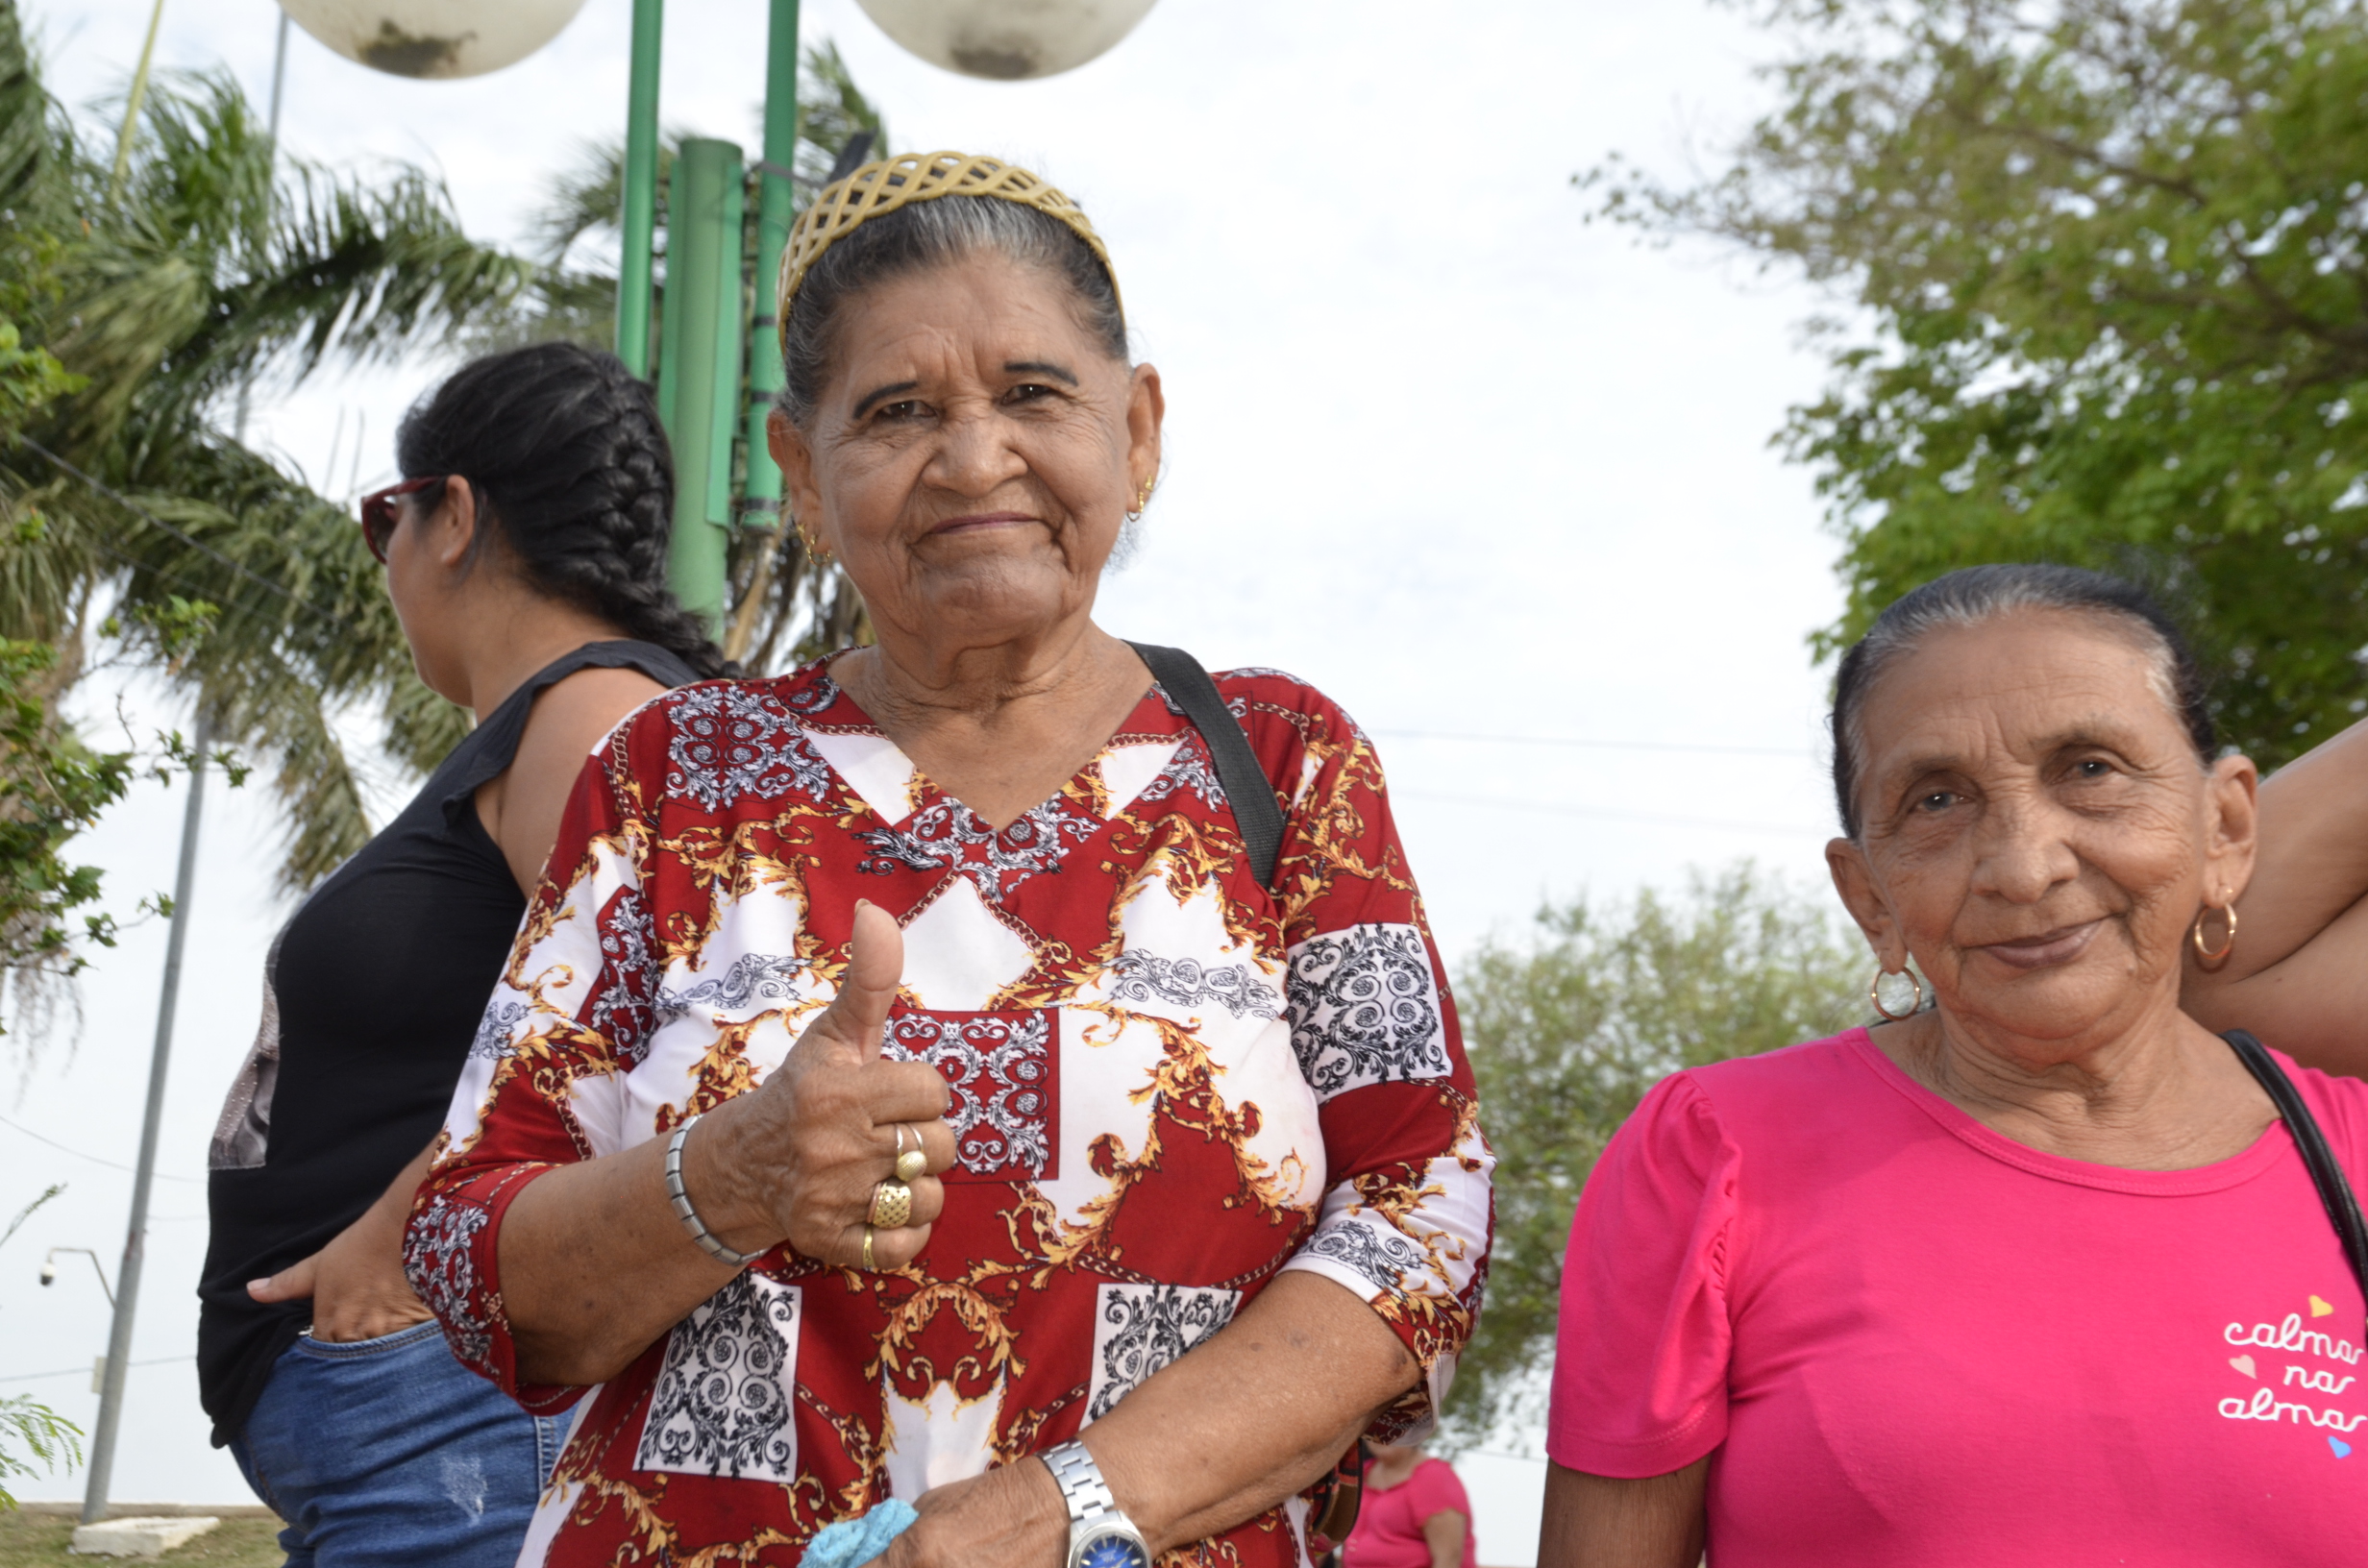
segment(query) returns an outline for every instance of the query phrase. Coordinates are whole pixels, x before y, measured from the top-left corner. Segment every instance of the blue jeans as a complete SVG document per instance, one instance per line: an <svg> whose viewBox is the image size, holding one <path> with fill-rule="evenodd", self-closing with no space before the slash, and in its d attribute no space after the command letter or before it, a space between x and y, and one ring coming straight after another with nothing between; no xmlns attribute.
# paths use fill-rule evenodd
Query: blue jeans
<svg viewBox="0 0 2368 1568"><path fill-rule="evenodd" d="M564 1418L535 1418L457 1361L432 1320L383 1337L332 1344L305 1336L282 1356L232 1452L255 1493L286 1523L279 1540L292 1568L513 1568L539 1493L556 1460L567 1429Z"/></svg>

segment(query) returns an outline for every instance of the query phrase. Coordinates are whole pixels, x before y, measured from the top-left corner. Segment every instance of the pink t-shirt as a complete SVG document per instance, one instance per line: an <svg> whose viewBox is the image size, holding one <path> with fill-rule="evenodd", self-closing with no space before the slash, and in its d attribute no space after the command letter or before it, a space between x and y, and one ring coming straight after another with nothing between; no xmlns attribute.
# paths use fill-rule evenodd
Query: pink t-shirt
<svg viewBox="0 0 2368 1568"><path fill-rule="evenodd" d="M1401 1484L1385 1489L1374 1488L1369 1464L1356 1523L1344 1548L1344 1562L1350 1568L1429 1568L1433 1557L1424 1531L1425 1523L1444 1510L1463 1514L1466 1524L1462 1568L1474 1568L1476 1555L1470 1509L1466 1491L1450 1464L1425 1457Z"/></svg>
<svg viewBox="0 0 2368 1568"><path fill-rule="evenodd" d="M1566 1267L1547 1446L1565 1467L1622 1479L1666 1474L1709 1455L1709 1550L1715 1568L1848 1568L1848 1564L2319 1566L2368 1562L2368 1443L2362 1294L2299 1155L2281 1125L2232 1159L2186 1171L2131 1171L2048 1155L2006 1139L1915 1083L1857 1029L1834 1039L1678 1073L1655 1089L1610 1144L1583 1191ZM2368 1085L2282 1062L2357 1187L2368 1170Z"/></svg>

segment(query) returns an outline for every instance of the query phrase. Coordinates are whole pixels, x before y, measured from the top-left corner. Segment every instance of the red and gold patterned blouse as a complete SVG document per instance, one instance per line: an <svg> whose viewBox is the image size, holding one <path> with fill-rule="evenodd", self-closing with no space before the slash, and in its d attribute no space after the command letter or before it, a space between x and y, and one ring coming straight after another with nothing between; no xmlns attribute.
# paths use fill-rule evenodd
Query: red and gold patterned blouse
<svg viewBox="0 0 2368 1568"><path fill-rule="evenodd" d="M461 1358L540 1413L591 1398L539 1508L522 1563L793 1564L822 1524L1029 1456L1107 1412L1137 1384L1214 1334L1280 1269L1309 1269L1356 1292L1400 1335L1428 1375L1379 1425L1385 1437L1426 1427L1473 1325L1492 1224L1491 1167L1452 1009L1368 739L1321 694L1276 671L1237 670L1218 682L1290 806L1278 898L1254 882L1204 744L1155 686L1097 757L1057 794L999 832L926 780L818 665L777 680L691 686L656 699L614 731L585 771L457 1091L444 1149L408 1226L407 1266ZM904 1270L867 1275L777 1249L718 1292L614 1380L592 1390L519 1384L501 1290L496 1239L508 1203L541 1171L666 1136L684 1117L755 1087L835 993L859 896L886 908L903 925L906 966L885 1049L936 1066L950 1084L959 1160L928 1248ZM1303 1566L1312 1492L1183 1555L1206 1561Z"/></svg>

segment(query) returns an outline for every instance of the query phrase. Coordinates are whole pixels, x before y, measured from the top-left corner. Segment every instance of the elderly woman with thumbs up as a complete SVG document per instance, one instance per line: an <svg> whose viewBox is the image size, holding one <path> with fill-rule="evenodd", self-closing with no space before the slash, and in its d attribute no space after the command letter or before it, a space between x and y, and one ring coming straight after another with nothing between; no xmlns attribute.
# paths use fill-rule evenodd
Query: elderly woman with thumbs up
<svg viewBox="0 0 2368 1568"><path fill-rule="evenodd" d="M1367 1433L1387 1439L1426 1430L1473 1319L1491 1226L1490 1167L1453 1013L1368 738L1319 691L1270 669L1208 676L1175 650L1135 649L1092 621L1098 573L1155 482L1164 403L1157 372L1132 362L1107 254L1073 204L1023 169L953 154L870 165L826 190L793 233L781 290L787 389L771 432L802 526L860 588L879 640L774 680L695 685L649 704L601 745L578 787L407 1229L409 1276L463 1359L538 1412L586 1400L521 1561L796 1564L820 1528L904 1499L920 1516L886 1551L898 1568L1140 1568L1176 1549L1251 1568L1296 1568Z"/></svg>

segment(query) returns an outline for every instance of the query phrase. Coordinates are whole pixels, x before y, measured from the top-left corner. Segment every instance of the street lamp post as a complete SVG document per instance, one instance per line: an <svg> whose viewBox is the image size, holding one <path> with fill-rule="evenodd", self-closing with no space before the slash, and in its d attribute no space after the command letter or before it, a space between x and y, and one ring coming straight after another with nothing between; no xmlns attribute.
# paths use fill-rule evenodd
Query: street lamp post
<svg viewBox="0 0 2368 1568"><path fill-rule="evenodd" d="M745 175L738 146L711 138L685 138L678 148L669 186L667 286L663 303L657 401L675 453L676 498L669 573L678 600L706 622L710 635L720 635L728 589L728 555L732 519L731 460L742 369L742 243L745 227Z"/></svg>
<svg viewBox="0 0 2368 1568"><path fill-rule="evenodd" d="M659 64L662 41L663 0L633 0L625 160L622 196L621 251L616 316L618 355L635 376L646 380L651 372L651 336L658 127Z"/></svg>
<svg viewBox="0 0 2368 1568"><path fill-rule="evenodd" d="M991 80L1013 81L1041 78L1065 72L1096 59L1124 38L1150 10L1155 0L857 0L868 16L906 51L950 71Z"/></svg>
<svg viewBox="0 0 2368 1568"><path fill-rule="evenodd" d="M649 379L654 358L657 404L676 456L677 501L669 576L678 598L720 635L727 611L728 543L742 512L775 512L781 482L766 448L765 417L782 374L773 335L772 282L794 212L791 174L796 154L800 0L770 0L763 148L758 166L754 309L748 310L743 251L747 184L740 148L727 141L689 137L681 146L669 186L667 285L662 309L653 312L659 67L664 0L634 0L619 280L617 353L633 373ZM739 501L731 490L734 438L745 439L745 477ZM658 315L656 354L650 351L652 314Z"/></svg>
<svg viewBox="0 0 2368 1568"><path fill-rule="evenodd" d="M758 230L754 278L754 304L750 328L744 514L772 514L776 522L782 502L781 474L770 455L765 428L773 399L784 383L784 373L777 338L775 282L795 209L791 178L797 149L800 0L771 0L768 36L768 65L758 192Z"/></svg>

